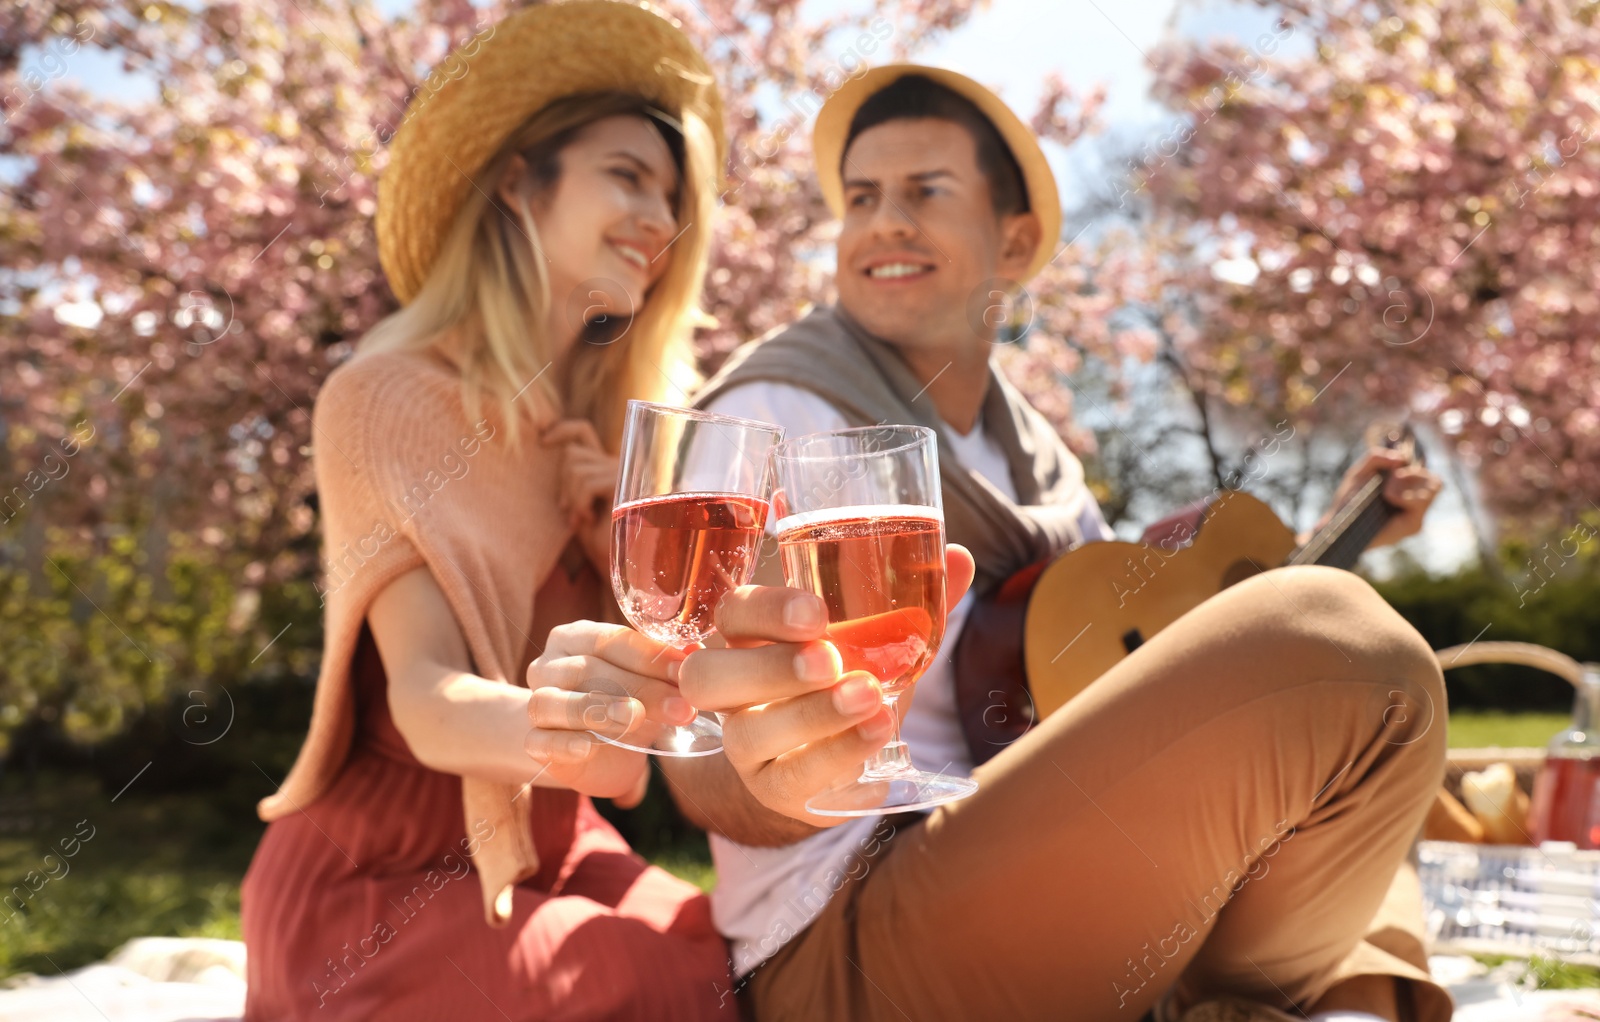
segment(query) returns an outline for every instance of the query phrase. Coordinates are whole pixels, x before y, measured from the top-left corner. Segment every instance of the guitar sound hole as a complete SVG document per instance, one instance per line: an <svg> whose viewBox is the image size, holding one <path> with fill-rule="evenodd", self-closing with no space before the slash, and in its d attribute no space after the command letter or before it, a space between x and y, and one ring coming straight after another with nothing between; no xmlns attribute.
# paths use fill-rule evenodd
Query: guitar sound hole
<svg viewBox="0 0 1600 1022"><path fill-rule="evenodd" d="M1127 652L1131 653L1144 643L1144 639L1139 629L1133 628L1124 633L1120 638Z"/></svg>
<svg viewBox="0 0 1600 1022"><path fill-rule="evenodd" d="M1224 573L1222 581L1222 588L1225 589L1246 579L1262 573L1263 570L1248 560L1240 560L1232 563Z"/></svg>

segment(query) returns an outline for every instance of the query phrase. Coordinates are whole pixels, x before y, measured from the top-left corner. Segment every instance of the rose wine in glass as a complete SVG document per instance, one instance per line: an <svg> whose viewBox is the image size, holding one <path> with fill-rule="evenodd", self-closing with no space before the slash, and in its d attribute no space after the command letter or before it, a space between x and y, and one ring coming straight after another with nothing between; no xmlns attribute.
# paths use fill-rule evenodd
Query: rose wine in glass
<svg viewBox="0 0 1600 1022"><path fill-rule="evenodd" d="M754 573L768 507L770 451L783 434L780 426L640 401L628 402L613 517L611 581L620 609L634 628L652 639L682 649L698 644L713 633L716 608L726 593L749 582ZM722 749L720 725L714 716L702 713L685 726L644 719L620 734L592 731L601 740L642 752L679 757L709 755Z"/></svg>
<svg viewBox="0 0 1600 1022"><path fill-rule="evenodd" d="M787 583L820 596L828 607L827 638L838 648L845 671L866 671L878 679L885 694L898 696L922 674L939 648L945 621L945 573L942 520L922 507L851 508L838 512L791 516L780 538L780 553Z"/></svg>
<svg viewBox="0 0 1600 1022"><path fill-rule="evenodd" d="M827 639L836 646L846 671L867 671L877 679L895 724L889 742L867 762L860 776L816 795L805 804L808 811L823 816L864 816L924 808L965 797L977 789L975 780L916 769L900 736L898 703L938 655L947 612L944 529L935 437L930 429L911 426L876 426L809 435L779 444L775 451L779 545L786 584L820 596L828 611Z"/></svg>
<svg viewBox="0 0 1600 1022"><path fill-rule="evenodd" d="M722 493L689 493L647 498L617 507L613 512L614 588L623 612L639 631L657 641L680 647L699 642L712 631L716 606L724 594L752 576L767 510L766 499Z"/></svg>

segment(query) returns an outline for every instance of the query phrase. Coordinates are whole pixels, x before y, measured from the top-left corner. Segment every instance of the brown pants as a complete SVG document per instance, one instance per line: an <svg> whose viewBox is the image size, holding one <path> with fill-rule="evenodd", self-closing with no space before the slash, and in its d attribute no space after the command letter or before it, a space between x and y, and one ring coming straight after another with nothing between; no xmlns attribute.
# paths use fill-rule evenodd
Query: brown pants
<svg viewBox="0 0 1600 1022"><path fill-rule="evenodd" d="M861 878L841 890L816 921L755 972L748 992L759 1019L1012 1019L1137 1020L1174 984L1184 1005L1224 991L1303 1012L1340 980L1364 974L1400 977L1401 1006L1418 1022L1448 1022L1452 1000L1427 972L1420 890L1407 858L1444 771L1447 717L1441 672L1426 642L1362 580L1347 572L1313 567L1274 570L1223 591L1158 634L1091 687L976 772L981 790L900 831Z"/></svg>

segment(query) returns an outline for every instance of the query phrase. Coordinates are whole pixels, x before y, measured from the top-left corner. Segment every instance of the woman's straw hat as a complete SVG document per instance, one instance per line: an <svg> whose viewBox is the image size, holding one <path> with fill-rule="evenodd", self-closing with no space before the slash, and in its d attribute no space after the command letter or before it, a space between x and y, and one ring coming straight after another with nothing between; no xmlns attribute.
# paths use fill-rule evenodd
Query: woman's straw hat
<svg viewBox="0 0 1600 1022"><path fill-rule="evenodd" d="M646 5L616 0L570 0L527 7L483 31L440 63L414 96L392 144L389 164L379 182L376 222L380 261L394 293L404 305L419 292L476 176L511 133L551 101L583 93L615 91L636 94L678 119L692 113L707 124L716 142L718 168L724 164L726 147L721 100L707 61L672 19Z"/></svg>
<svg viewBox="0 0 1600 1022"><path fill-rule="evenodd" d="M1033 132L993 92L964 75L942 68L905 64L876 67L842 85L824 104L818 114L813 133L813 146L818 178L824 198L836 216L844 216L841 165L850 126L859 108L871 97L900 78L912 74L926 77L970 101L991 121L1011 151L1021 171L1031 211L1038 215L1042 229L1040 245L1030 266L1019 283L1026 283L1055 256L1061 230L1062 214L1055 178Z"/></svg>

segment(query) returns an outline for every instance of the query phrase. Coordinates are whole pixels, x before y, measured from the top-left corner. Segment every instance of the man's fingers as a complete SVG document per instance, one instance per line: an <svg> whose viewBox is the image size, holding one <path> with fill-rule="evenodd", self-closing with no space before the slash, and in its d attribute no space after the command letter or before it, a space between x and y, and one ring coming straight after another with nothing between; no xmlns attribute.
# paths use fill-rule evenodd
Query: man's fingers
<svg viewBox="0 0 1600 1022"><path fill-rule="evenodd" d="M823 637L827 626L826 606L820 598L800 590L774 586L747 585L728 593L719 604L716 615L717 631L731 647L759 642L805 642ZM975 566L971 553L958 543L946 547L948 603L953 606L965 593L974 577Z"/></svg>
<svg viewBox="0 0 1600 1022"><path fill-rule="evenodd" d="M826 607L821 599L804 591L780 587L747 585L728 593L718 606L716 617L718 631L730 644L755 641L782 642L805 642L823 637L827 622Z"/></svg>
<svg viewBox="0 0 1600 1022"><path fill-rule="evenodd" d="M1402 466L1409 464L1409 457L1402 452L1389 448L1371 447L1345 473L1339 484L1329 510L1318 523L1317 528L1321 528L1331 516L1349 500L1352 494L1380 472L1389 469L1403 471ZM1389 482L1385 481L1385 492L1387 496Z"/></svg>
<svg viewBox="0 0 1600 1022"><path fill-rule="evenodd" d="M746 648L707 649L690 655L683 664L678 684L685 699L701 709L726 711L809 693L834 685L839 679L843 664L832 643L818 641L802 644L776 643Z"/></svg>
<svg viewBox="0 0 1600 1022"><path fill-rule="evenodd" d="M1385 485L1384 498L1392 504L1402 507L1425 505L1432 501L1442 487L1442 482L1435 476L1424 469L1399 469L1392 474Z"/></svg>
<svg viewBox="0 0 1600 1022"><path fill-rule="evenodd" d="M953 608L963 597L969 588L975 575L975 561L970 552L965 547L958 544L949 544L946 548L946 558L947 574L946 578L947 606Z"/></svg>
<svg viewBox="0 0 1600 1022"><path fill-rule="evenodd" d="M1396 469L1409 463L1409 457L1402 452L1388 448L1369 448L1348 475L1357 485L1386 469Z"/></svg>
<svg viewBox="0 0 1600 1022"><path fill-rule="evenodd" d="M853 672L837 685L825 690L752 708L724 718L724 744L731 763L746 765L771 761L802 746L841 734L875 716L882 706L881 692L875 679L863 672Z"/></svg>
<svg viewBox="0 0 1600 1022"><path fill-rule="evenodd" d="M860 773L862 762L884 745L892 730L891 710L881 707L864 721L838 734L812 742L803 748L788 752L761 768L763 786L785 804L798 804L838 783Z"/></svg>

